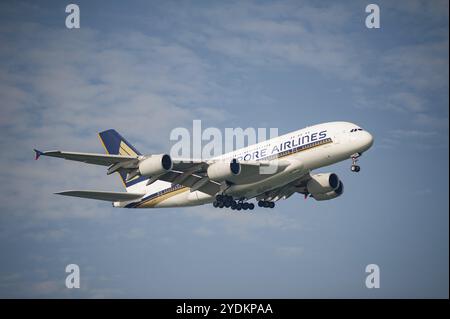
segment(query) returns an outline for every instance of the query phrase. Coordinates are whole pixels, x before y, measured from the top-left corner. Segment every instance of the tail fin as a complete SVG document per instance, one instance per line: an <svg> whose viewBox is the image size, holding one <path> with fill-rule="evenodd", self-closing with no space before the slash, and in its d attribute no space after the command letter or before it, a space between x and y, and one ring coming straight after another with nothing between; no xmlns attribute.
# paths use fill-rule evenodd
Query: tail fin
<svg viewBox="0 0 450 319"><path fill-rule="evenodd" d="M121 155L132 156L137 156L142 154L138 150L116 131L114 129L110 129L99 133L99 137L105 149L107 154ZM145 180L147 178L141 177L136 176L133 180L126 181L126 172L122 171L119 171L120 176L123 183L128 192L128 187Z"/></svg>

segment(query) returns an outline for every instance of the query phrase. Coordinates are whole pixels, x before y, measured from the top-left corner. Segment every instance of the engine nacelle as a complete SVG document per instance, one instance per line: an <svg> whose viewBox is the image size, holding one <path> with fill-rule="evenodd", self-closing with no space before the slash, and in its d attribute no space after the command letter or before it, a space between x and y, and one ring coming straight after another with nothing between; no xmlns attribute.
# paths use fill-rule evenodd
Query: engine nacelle
<svg viewBox="0 0 450 319"><path fill-rule="evenodd" d="M339 185L335 190L322 194L318 193L316 194L312 194L312 197L317 200L320 201L333 199L343 194L344 188L342 181L339 181Z"/></svg>
<svg viewBox="0 0 450 319"><path fill-rule="evenodd" d="M232 179L234 177L240 174L241 170L241 165L234 159L230 162L217 162L210 165L207 170L207 174L210 179L220 182Z"/></svg>
<svg viewBox="0 0 450 319"><path fill-rule="evenodd" d="M173 165L172 161L170 156L166 154L162 154L158 155L153 155L150 157L145 159L139 163L139 173L143 176L151 176L160 175L172 169Z"/></svg>
<svg viewBox="0 0 450 319"><path fill-rule="evenodd" d="M307 186L308 192L312 194L324 194L332 191L338 188L340 182L338 176L334 173L321 173L312 175L310 180L308 181Z"/></svg>

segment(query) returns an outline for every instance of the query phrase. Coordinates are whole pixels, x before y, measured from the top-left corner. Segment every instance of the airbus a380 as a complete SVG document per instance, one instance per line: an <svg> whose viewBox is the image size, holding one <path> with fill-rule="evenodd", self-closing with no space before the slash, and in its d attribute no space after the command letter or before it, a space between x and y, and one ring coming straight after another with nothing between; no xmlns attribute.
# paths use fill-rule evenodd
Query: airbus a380
<svg viewBox="0 0 450 319"><path fill-rule="evenodd" d="M344 185L335 173L312 173L316 169L349 159L352 161L351 171L359 172L360 168L357 164L358 158L373 145L373 136L355 124L347 122L331 122L312 126L296 131L207 160L185 159L176 159L166 154L150 155L143 155L118 133L111 129L98 133L107 154L102 154L53 151L42 152L35 149L37 159L42 155L107 166L107 175L118 172L127 192L113 192L78 190L63 191L55 194L108 201L112 202L114 207L137 208L151 208L192 206L213 203L214 207L241 210L254 209L255 205L251 200L256 200L259 207L273 208L276 201L288 198L296 193L321 201L333 199L343 194Z"/></svg>

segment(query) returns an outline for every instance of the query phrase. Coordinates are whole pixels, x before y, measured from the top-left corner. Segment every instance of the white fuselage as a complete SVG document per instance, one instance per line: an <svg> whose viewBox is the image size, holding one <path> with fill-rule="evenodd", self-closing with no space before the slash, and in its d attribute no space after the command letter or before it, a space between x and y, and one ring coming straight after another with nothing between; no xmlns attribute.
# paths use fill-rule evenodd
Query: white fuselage
<svg viewBox="0 0 450 319"><path fill-rule="evenodd" d="M243 184L233 185L224 192L235 197L249 199L257 196L262 193L285 185L300 178L310 171L348 159L355 153L362 153L371 147L373 143L373 138L370 133L359 128L359 126L349 122L329 122L308 127L219 156L212 160L228 160L237 159L239 163L277 160L284 163L302 163L298 165L291 165L294 169L287 169L278 173L270 175L262 179ZM214 197L199 191L190 192L189 188L180 186L175 188L170 182L158 181L146 187L144 182L129 187L129 191L144 189L146 194L142 200L145 200L150 197L155 198L152 205L146 207L174 207L200 205L214 201ZM128 203L115 203L115 206L122 207Z"/></svg>

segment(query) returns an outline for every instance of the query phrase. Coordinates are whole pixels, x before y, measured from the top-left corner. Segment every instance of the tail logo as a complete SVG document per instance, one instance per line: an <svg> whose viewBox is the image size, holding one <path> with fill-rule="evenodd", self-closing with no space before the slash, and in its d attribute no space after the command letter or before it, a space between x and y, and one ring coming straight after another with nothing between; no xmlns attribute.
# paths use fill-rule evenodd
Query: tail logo
<svg viewBox="0 0 450 319"><path fill-rule="evenodd" d="M137 156L137 154L123 141L120 142L119 154L123 156Z"/></svg>
<svg viewBox="0 0 450 319"><path fill-rule="evenodd" d="M134 152L123 140L120 142L119 155L126 156L137 156L136 152ZM126 179L127 183L139 178L139 175L136 175L136 176L130 179Z"/></svg>

